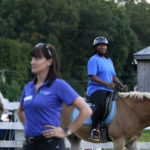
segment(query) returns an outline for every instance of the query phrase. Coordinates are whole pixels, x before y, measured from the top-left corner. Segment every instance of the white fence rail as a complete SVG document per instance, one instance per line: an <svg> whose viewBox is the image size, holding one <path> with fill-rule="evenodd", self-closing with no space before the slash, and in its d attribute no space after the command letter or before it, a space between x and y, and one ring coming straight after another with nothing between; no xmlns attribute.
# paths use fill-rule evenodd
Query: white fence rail
<svg viewBox="0 0 150 150"><path fill-rule="evenodd" d="M0 129L13 130L14 130L15 136L14 140L0 140L0 147L7 148L5 147L10 148L17 148L15 149L20 150L22 147L24 139L24 131L23 126L16 117L16 121L18 122L0 122ZM113 145L112 142L105 143L99 144L95 144L84 141L82 141L81 144L82 150L87 149L97 150L106 149L113 149ZM6 105L6 109L11 110L17 110L19 103L20 102L11 102ZM143 149L150 149L150 142L139 142L140 148ZM65 143L66 141L66 145L69 149L70 145L70 144L66 139ZM144 130L150 130L150 127L149 127Z"/></svg>

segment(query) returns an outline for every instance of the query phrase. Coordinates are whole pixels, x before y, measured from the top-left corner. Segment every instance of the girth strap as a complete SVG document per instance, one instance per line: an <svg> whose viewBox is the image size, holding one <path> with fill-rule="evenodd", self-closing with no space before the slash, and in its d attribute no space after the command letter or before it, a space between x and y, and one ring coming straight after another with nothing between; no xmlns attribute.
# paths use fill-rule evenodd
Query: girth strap
<svg viewBox="0 0 150 150"><path fill-rule="evenodd" d="M103 120L105 120L109 113L110 113L112 105L112 101L117 99L118 96L116 92L113 92L109 93L110 94L106 97L105 106L105 110L103 118Z"/></svg>

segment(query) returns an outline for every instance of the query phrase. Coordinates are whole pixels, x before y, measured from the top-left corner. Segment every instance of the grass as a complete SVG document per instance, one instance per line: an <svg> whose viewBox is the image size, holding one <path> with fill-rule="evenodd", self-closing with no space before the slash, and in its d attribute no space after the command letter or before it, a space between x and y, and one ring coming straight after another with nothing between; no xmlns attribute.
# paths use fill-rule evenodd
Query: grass
<svg viewBox="0 0 150 150"><path fill-rule="evenodd" d="M150 142L150 130L144 130L142 135L140 139L139 138L139 142Z"/></svg>
<svg viewBox="0 0 150 150"><path fill-rule="evenodd" d="M139 142L150 142L150 130L144 130L142 135L140 139L139 138ZM113 150L111 149L105 149L108 150Z"/></svg>

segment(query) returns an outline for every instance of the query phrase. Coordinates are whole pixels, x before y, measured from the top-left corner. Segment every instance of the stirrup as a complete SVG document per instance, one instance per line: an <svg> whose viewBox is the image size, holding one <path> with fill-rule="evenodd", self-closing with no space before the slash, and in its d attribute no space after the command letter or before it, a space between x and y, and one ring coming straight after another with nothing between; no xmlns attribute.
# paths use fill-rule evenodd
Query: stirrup
<svg viewBox="0 0 150 150"><path fill-rule="evenodd" d="M92 132L91 130L90 135L88 139L96 141L100 141L100 131L96 129L92 129Z"/></svg>
<svg viewBox="0 0 150 150"><path fill-rule="evenodd" d="M97 129L95 129L95 133L96 131L98 135L98 139L100 139L100 131Z"/></svg>

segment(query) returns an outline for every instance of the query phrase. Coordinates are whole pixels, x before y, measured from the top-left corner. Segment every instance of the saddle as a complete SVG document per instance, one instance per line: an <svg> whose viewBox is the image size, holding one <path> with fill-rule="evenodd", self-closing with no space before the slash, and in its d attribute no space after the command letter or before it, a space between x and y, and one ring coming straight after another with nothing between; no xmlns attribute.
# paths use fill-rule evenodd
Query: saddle
<svg viewBox="0 0 150 150"><path fill-rule="evenodd" d="M103 120L100 122L99 127L100 133L101 135L100 142L107 142L112 140L109 138L108 129L108 125L111 123L115 116L116 112L116 100L118 95L116 94L118 93L110 93L106 98L105 109L103 117ZM79 114L79 110L75 108L72 114L72 121L74 121L78 115ZM91 125L92 123L91 117L87 117L89 118L85 120L84 124L87 125ZM86 96L85 100L92 109L92 104L91 100L87 97Z"/></svg>
<svg viewBox="0 0 150 150"><path fill-rule="evenodd" d="M100 130L99 128L101 136L101 141L103 142L107 142L112 140L109 138L108 130L108 126L107 128L108 123L106 123L106 120L109 114L111 113L113 101L117 101L116 100L118 96L116 92L111 92L107 95L105 103L105 110L103 114L103 118L101 122L100 123ZM87 103L91 103L91 101L89 97L87 95L86 97L86 101ZM92 109L94 109L93 107Z"/></svg>
<svg viewBox="0 0 150 150"><path fill-rule="evenodd" d="M116 92L112 92L108 94L106 98L105 105L105 109L103 117L102 121L103 120L104 121L110 112L112 107L112 104L113 100L116 100L118 95L117 94Z"/></svg>
<svg viewBox="0 0 150 150"><path fill-rule="evenodd" d="M104 121L107 117L111 110L112 106L113 99L114 100L116 100L118 96L116 92L111 92L107 95L105 103L105 110L103 114L103 118L102 121ZM93 101L91 101L89 96L86 94L86 99L85 99L87 103L91 103ZM94 109L93 107L92 109Z"/></svg>
<svg viewBox="0 0 150 150"><path fill-rule="evenodd" d="M109 114L111 110L113 101L117 101L116 100L118 96L116 92L112 92L114 93L110 93L106 98L105 107L105 112L104 113L102 122L100 122L100 130L101 138L102 142L106 142L111 141L111 138L110 140L108 132L108 128L107 124L104 123L104 121L107 117Z"/></svg>

